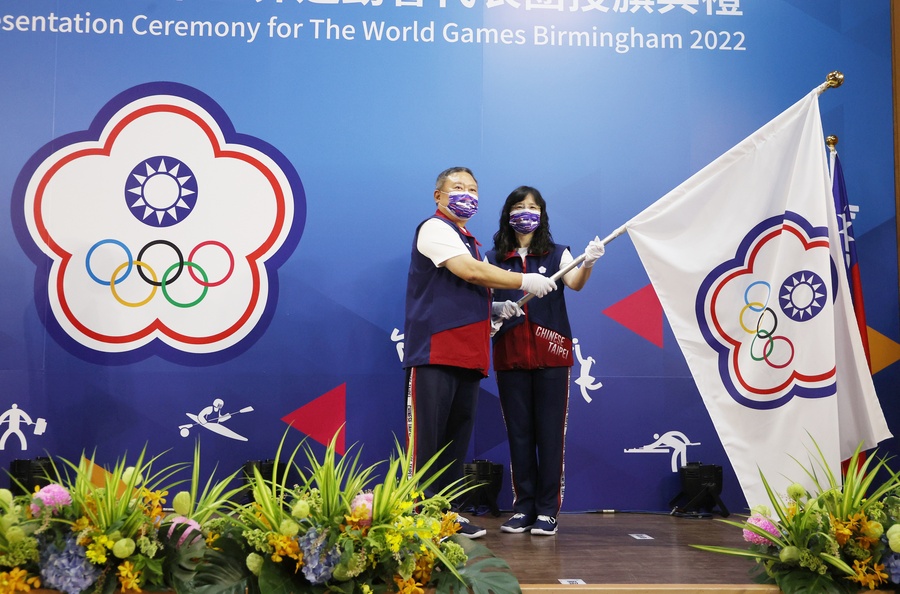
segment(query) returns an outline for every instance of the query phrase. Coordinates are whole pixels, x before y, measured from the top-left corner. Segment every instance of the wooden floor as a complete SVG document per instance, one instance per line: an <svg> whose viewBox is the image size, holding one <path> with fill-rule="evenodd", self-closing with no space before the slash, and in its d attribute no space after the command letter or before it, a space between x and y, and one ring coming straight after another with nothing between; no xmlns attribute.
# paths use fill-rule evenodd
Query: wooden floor
<svg viewBox="0 0 900 594"><path fill-rule="evenodd" d="M559 518L559 532L553 536L533 536L529 533L511 534L501 532L499 527L510 515L504 512L499 518L491 515L467 516L472 523L487 529L487 535L478 540L509 564L526 593L555 594L559 592L602 592L606 594L653 592L685 594L697 592L718 592L730 594L779 592L778 587L755 585L748 574L754 564L747 559L697 550L688 545L703 544L746 548L739 529L712 518L677 517L667 514L590 513L580 514L562 514Z"/></svg>

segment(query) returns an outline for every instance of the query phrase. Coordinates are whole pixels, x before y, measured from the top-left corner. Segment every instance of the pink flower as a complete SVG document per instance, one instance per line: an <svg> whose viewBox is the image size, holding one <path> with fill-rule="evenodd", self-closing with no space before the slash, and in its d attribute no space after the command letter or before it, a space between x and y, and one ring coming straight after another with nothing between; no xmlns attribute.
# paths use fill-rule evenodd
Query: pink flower
<svg viewBox="0 0 900 594"><path fill-rule="evenodd" d="M371 492L364 492L359 494L351 501L351 513L356 517L360 517L359 526L367 526L371 524L373 513L373 502L374 494Z"/></svg>
<svg viewBox="0 0 900 594"><path fill-rule="evenodd" d="M180 537L177 543L177 546L181 546L192 532L197 532L191 540L192 545L197 539L202 537L200 524L193 520L180 515L172 519L170 528L168 532L168 537L171 538L177 526L187 525Z"/></svg>
<svg viewBox="0 0 900 594"><path fill-rule="evenodd" d="M69 505L73 502L71 496L65 488L57 484L51 484L43 487L34 495L33 502L30 506L32 515L37 516L40 512L42 507L51 511L51 513L55 513L63 506Z"/></svg>
<svg viewBox="0 0 900 594"><path fill-rule="evenodd" d="M747 523L760 528L776 537L780 537L781 533L773 523L767 518L759 514L753 514L747 521ZM771 545L775 544L773 541L748 529L743 529L743 536L744 540L751 543L761 545Z"/></svg>

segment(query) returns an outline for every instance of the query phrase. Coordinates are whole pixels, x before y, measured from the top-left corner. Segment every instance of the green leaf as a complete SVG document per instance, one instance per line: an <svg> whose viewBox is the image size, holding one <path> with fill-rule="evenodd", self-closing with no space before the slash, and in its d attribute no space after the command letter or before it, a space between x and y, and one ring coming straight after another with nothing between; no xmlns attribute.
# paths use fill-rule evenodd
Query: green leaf
<svg viewBox="0 0 900 594"><path fill-rule="evenodd" d="M465 566L458 569L459 576L463 579L465 586L474 594L515 594L521 592L521 588L509 565L502 559L495 556L493 552L484 545L465 538L454 536L453 540L463 548L469 560ZM437 594L451 594L465 591L463 585L452 574L443 573L437 579L436 588Z"/></svg>
<svg viewBox="0 0 900 594"><path fill-rule="evenodd" d="M285 564L277 564L267 557L264 561L259 577L259 589L267 594L299 594L307 592L312 592L312 586L303 577L302 573L295 574L288 570Z"/></svg>
<svg viewBox="0 0 900 594"><path fill-rule="evenodd" d="M858 587L848 582L836 581L829 575L821 575L805 569L800 569L777 575L774 580L784 594L850 594L858 591Z"/></svg>

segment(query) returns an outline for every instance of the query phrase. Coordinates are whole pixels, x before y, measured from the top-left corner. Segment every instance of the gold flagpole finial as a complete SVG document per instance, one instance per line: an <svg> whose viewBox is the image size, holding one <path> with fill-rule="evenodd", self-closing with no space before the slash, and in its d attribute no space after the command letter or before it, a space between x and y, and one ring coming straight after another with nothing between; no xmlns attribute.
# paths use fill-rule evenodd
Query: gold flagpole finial
<svg viewBox="0 0 900 594"><path fill-rule="evenodd" d="M826 145L832 150L834 150L838 142L838 137L835 135L828 135L825 140Z"/></svg>
<svg viewBox="0 0 900 594"><path fill-rule="evenodd" d="M833 71L826 76L826 83L829 88L834 88L838 87L842 85L844 80L844 76L842 72L838 71Z"/></svg>

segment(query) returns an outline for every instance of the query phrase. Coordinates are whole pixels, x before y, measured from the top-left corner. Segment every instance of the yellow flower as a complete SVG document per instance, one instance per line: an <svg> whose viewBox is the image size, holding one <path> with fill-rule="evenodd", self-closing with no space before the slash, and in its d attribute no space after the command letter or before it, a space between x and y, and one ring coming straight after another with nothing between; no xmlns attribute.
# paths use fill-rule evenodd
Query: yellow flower
<svg viewBox="0 0 900 594"><path fill-rule="evenodd" d="M858 582L862 588L867 586L871 591L888 580L888 576L884 571L884 565L875 563L871 568L868 564L872 559L869 558L864 561L854 560L853 564L853 568L856 573L856 575L847 579Z"/></svg>
<svg viewBox="0 0 900 594"><path fill-rule="evenodd" d="M76 520L72 526L72 532L80 532L85 530L90 527L90 520L86 517L82 516Z"/></svg>
<svg viewBox="0 0 900 594"><path fill-rule="evenodd" d="M298 541L294 539L281 534L270 533L268 536L268 544L273 547L273 552L271 558L274 562L279 563L286 557L288 557L296 560L295 574L301 568L303 559L303 555L300 550Z"/></svg>
<svg viewBox="0 0 900 594"><path fill-rule="evenodd" d="M367 533L371 524L371 519L369 515L369 511L367 505L361 505L352 511L350 515L344 515L346 525L341 527L342 531L346 531L347 528L357 530L361 532L364 537Z"/></svg>
<svg viewBox="0 0 900 594"><path fill-rule="evenodd" d="M26 570L19 568L13 568L8 572L0 572L0 594L11 594L17 592L29 592L33 588L40 588L41 584L39 577L35 576L29 578Z"/></svg>
<svg viewBox="0 0 900 594"><path fill-rule="evenodd" d="M213 546L215 542L221 535L215 532L210 532L205 539L207 547L212 548L217 548Z"/></svg>
<svg viewBox="0 0 900 594"><path fill-rule="evenodd" d="M87 547L86 557L93 563L97 565L103 565L107 560L106 549L112 549L115 543L104 534L101 534L94 539Z"/></svg>
<svg viewBox="0 0 900 594"><path fill-rule="evenodd" d="M424 590L422 584L415 582L417 581L413 578L406 580L399 576L394 576L394 580L397 586L398 594L424 594Z"/></svg>
<svg viewBox="0 0 900 594"><path fill-rule="evenodd" d="M439 534L439 538L451 536L459 531L460 527L459 523L457 521L457 514L452 512L443 514L441 521L441 525Z"/></svg>
<svg viewBox="0 0 900 594"><path fill-rule="evenodd" d="M134 572L134 565L129 561L125 561L118 566L118 579L123 593L130 591L141 592L140 583L141 585L141 571Z"/></svg>
<svg viewBox="0 0 900 594"><path fill-rule="evenodd" d="M416 559L416 564L412 576L414 580L422 584L427 584L430 580L434 565L434 556L430 551L426 551Z"/></svg>
<svg viewBox="0 0 900 594"><path fill-rule="evenodd" d="M402 542L403 538L401 533L394 530L386 531L384 535L385 541L392 553L398 553Z"/></svg>
<svg viewBox="0 0 900 594"><path fill-rule="evenodd" d="M145 507L147 510L147 514L151 520L161 519L164 514L162 504L166 502L165 496L168 494L168 490L155 491L151 491L145 488L141 488L141 493L144 499Z"/></svg>
<svg viewBox="0 0 900 594"><path fill-rule="evenodd" d="M831 516L832 523L834 530L836 539L839 545L842 546L853 536L854 531L858 528L856 523L853 518L844 521Z"/></svg>
<svg viewBox="0 0 900 594"><path fill-rule="evenodd" d="M872 521L861 511L853 516L858 524L858 531L855 537L858 544L861 549L870 550L872 546L877 543L880 539L882 528L880 523Z"/></svg>

